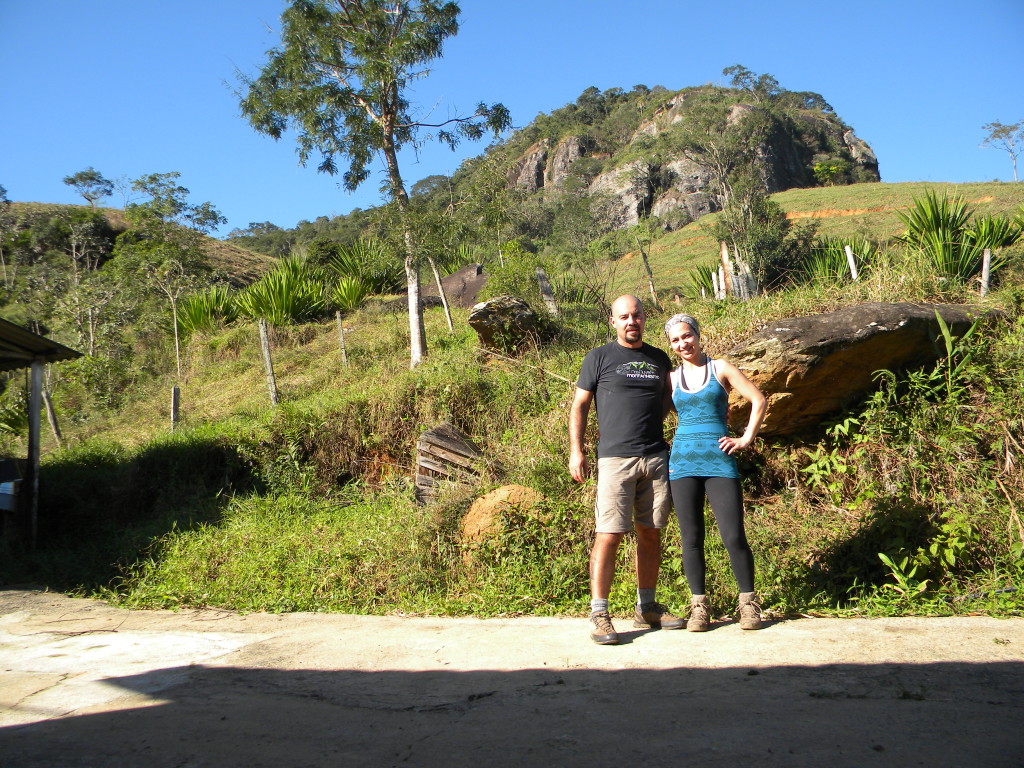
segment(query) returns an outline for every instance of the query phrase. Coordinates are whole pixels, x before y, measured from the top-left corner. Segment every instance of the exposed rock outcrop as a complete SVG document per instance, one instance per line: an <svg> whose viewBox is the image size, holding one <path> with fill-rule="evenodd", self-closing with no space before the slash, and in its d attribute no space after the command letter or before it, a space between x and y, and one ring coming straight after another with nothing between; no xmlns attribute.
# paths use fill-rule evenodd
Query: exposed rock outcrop
<svg viewBox="0 0 1024 768"><path fill-rule="evenodd" d="M552 139L536 140L511 166L508 185L531 194L540 191L546 196L564 190L580 158L591 157L596 161L587 168L596 168L599 158L610 157L613 164L591 179L581 173L581 181L590 181L586 193L601 200L593 209L604 229L627 228L648 216L656 216L669 228L683 225L722 208L714 174L700 163L701 155L685 153L679 135L661 142L662 134L676 130L689 119L690 109L703 107L704 97L723 92L707 85L672 95L650 118L641 123L619 147L605 133L600 140L584 135L565 135L552 149ZM767 194L817 184L813 171L817 162L845 160L851 164L842 180L858 182L878 180L878 162L870 147L837 118L828 106L812 105L805 109L791 105L784 115L755 103L733 103L726 114L726 124L736 127L753 118L764 122L764 138L755 149L757 175ZM594 150L599 146L611 155L597 155ZM751 95L735 92L741 99Z"/></svg>
<svg viewBox="0 0 1024 768"><path fill-rule="evenodd" d="M547 175L545 187L557 190L562 188L573 163L585 155L585 143L579 136L568 136L559 143L551 154L546 171Z"/></svg>
<svg viewBox="0 0 1024 768"><path fill-rule="evenodd" d="M768 409L761 432L765 436L791 434L815 426L825 417L840 410L874 387L873 373L879 369L895 370L922 365L937 359L940 350L935 341L940 332L935 313L939 312L954 335L962 335L983 311L972 306L869 303L825 314L780 320L771 324L750 340L731 349L725 356L759 387L768 399ZM744 428L750 407L735 394L730 406L730 423L738 430Z"/></svg>
<svg viewBox="0 0 1024 768"><path fill-rule="evenodd" d="M544 174L547 162L549 142L545 139L532 145L527 151L511 168L509 174L509 180L510 186L520 189L529 193L535 192L544 186Z"/></svg>
<svg viewBox="0 0 1024 768"><path fill-rule="evenodd" d="M636 225L650 210L653 200L653 187L651 181L651 168L645 160L637 160L598 175L590 184L589 193L600 199L603 212L602 217L609 228L626 228Z"/></svg>

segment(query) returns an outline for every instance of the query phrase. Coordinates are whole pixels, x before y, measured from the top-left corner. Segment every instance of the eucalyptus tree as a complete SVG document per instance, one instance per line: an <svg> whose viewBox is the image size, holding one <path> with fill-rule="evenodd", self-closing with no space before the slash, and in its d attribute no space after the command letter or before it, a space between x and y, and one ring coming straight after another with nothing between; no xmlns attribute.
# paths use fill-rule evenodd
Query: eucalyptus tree
<svg viewBox="0 0 1024 768"><path fill-rule="evenodd" d="M399 162L400 149L425 138L421 131L433 131L432 137L454 148L462 138L479 139L488 129L496 136L511 124L506 107L480 103L472 115L433 122L415 114L407 96L414 81L428 74L427 63L441 56L444 40L458 32L459 4L435 0L293 0L282 14L281 45L269 52L267 61L255 79L239 74L244 92L240 94L241 111L255 130L279 140L290 127L296 132L298 158L304 166L312 155L319 155L318 171L334 175L338 170L338 158L347 158L348 166L342 175L344 188L354 190L369 178L372 162L382 157L386 172L385 195L401 212L404 246L403 261L408 292L411 368L419 364L426 353L415 239L408 219L409 199Z"/></svg>
<svg viewBox="0 0 1024 768"><path fill-rule="evenodd" d="M997 121L983 125L982 129L989 132L980 146L998 149L1008 152L1012 161L1014 182L1018 181L1017 166L1017 158L1024 150L1024 120L1013 124L1003 124Z"/></svg>

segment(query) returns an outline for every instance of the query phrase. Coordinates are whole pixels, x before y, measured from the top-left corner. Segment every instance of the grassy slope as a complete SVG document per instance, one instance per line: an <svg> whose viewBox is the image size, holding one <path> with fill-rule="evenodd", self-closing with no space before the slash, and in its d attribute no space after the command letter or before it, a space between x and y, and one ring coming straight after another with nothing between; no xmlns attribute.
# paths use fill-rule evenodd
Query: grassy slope
<svg viewBox="0 0 1024 768"><path fill-rule="evenodd" d="M963 184L918 183L869 183L844 186L789 190L773 196L796 226L812 220L818 225L820 235L843 237L862 237L885 242L902 232L902 228L896 213L912 206L915 197L921 197L927 189L964 197L979 214L1006 215L1024 204L1024 184L988 182ZM708 233L715 216L709 216L657 240L650 248L651 267L659 290L685 286L690 271L695 265L715 263L718 257L718 245ZM638 254L628 254L618 274L621 288L646 293L646 282Z"/></svg>
<svg viewBox="0 0 1024 768"><path fill-rule="evenodd" d="M879 240L888 240L901 231L895 211L906 208L928 188L962 195L975 204L978 213L1006 214L1024 203L1024 184L984 183L956 184L868 184L787 191L774 197L795 220L814 217L823 235L859 235ZM255 327L242 326L191 346L192 364L182 385L184 415L192 424L225 418L240 411L252 413L265 407L267 394ZM275 353L275 374L281 391L305 393L327 386L343 386L347 375L336 360L337 342L332 324L314 325L303 328L277 330L280 343ZM705 233L706 223L697 222L657 240L650 250L651 267L658 290L685 284L691 266L717 258L717 246ZM394 354L397 367L404 367L407 330L402 315L370 316L368 321L347 322L347 343L355 366L364 358L381 362ZM130 410L92 423L84 432L94 437L108 431L119 439L136 445L165 429L169 383L139 400ZM712 351L717 353L739 341L745 332L754 333L762 323L792 314L793 308L783 295L760 301L753 317L720 319ZM624 256L612 278L620 290L647 297L647 285L638 254ZM433 342L442 334L440 310L427 312L427 321L436 327L427 337ZM887 300L886 296L856 296L851 289L846 304L864 300ZM831 296L820 307L811 306L810 311L834 305L837 297ZM464 324L467 313L456 311L456 322ZM571 378L575 372L567 370L562 374Z"/></svg>

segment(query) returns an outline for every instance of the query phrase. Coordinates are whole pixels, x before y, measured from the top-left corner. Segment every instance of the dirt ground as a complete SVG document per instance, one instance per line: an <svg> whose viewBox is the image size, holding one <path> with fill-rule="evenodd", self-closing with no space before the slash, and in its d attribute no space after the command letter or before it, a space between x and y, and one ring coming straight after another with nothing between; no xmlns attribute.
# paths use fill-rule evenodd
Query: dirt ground
<svg viewBox="0 0 1024 768"><path fill-rule="evenodd" d="M339 766L616 765L639 762L704 766L1022 766L1024 758L1024 619L797 619L770 623L760 632L742 632L734 623L721 623L708 633L633 630L628 618L615 621L624 639L620 646L594 646L582 619L536 618L481 620L323 614L244 615L215 611L126 611L100 602L31 591L0 591L0 767L60 767Z"/></svg>

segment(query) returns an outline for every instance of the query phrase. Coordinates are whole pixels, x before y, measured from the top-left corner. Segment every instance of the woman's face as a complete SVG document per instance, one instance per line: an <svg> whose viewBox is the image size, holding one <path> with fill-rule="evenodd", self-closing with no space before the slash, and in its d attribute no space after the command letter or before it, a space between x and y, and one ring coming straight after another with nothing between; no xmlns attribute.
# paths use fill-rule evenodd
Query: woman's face
<svg viewBox="0 0 1024 768"><path fill-rule="evenodd" d="M679 323L669 328L668 339L671 349L682 359L691 361L701 358L701 349L699 340L692 327L686 323Z"/></svg>

